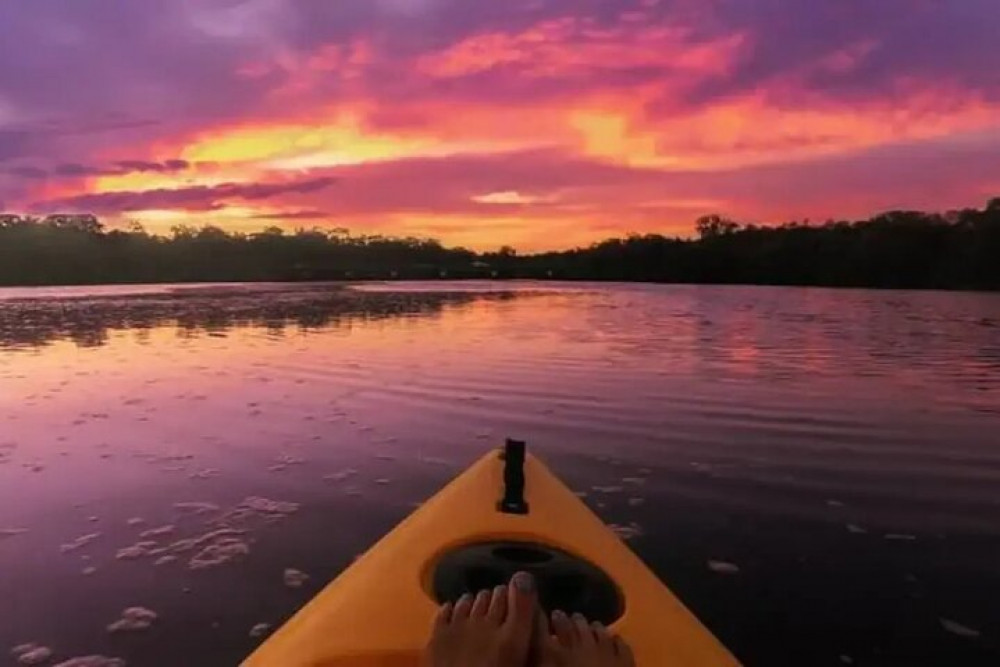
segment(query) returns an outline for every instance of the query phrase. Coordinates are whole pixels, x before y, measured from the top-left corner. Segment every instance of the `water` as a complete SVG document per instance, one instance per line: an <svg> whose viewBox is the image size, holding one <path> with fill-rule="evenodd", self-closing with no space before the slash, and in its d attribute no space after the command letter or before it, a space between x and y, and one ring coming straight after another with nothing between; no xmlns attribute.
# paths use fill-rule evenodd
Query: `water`
<svg viewBox="0 0 1000 667"><path fill-rule="evenodd" d="M129 666L234 665L258 643L249 630L258 623L277 625L419 502L506 435L524 438L609 522L639 529L629 544L747 665L963 666L1000 664L1000 295L770 288L445 283L371 286L349 292L323 285L32 289L0 290L0 649L31 641L51 647L59 658L96 653L127 658ZM154 610L159 618L145 631L109 633L106 627L135 605ZM140 541L162 546L192 536L203 541L172 560L128 551ZM233 560L192 570L191 557L212 543ZM271 511L249 496L299 504L296 511ZM310 575L299 589L285 586L286 567Z"/></svg>

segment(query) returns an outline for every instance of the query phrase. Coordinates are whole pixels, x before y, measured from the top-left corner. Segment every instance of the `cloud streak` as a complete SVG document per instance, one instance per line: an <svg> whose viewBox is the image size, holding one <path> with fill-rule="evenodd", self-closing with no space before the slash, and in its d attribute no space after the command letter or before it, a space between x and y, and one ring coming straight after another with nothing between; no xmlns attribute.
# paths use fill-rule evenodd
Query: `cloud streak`
<svg viewBox="0 0 1000 667"><path fill-rule="evenodd" d="M271 199L282 196L310 194L324 189L335 183L332 177L317 178L281 183L226 183L214 186L196 186L171 189L155 189L140 191L123 191L83 194L40 202L34 208L40 211L111 213L151 210L176 209L188 211L211 211L220 209L232 200L252 202Z"/></svg>
<svg viewBox="0 0 1000 667"><path fill-rule="evenodd" d="M331 216L328 212L320 210L313 210L303 209L305 210L281 211L266 213L259 213L249 216L254 219L263 220L290 221L291 220L318 220L331 218Z"/></svg>
<svg viewBox="0 0 1000 667"><path fill-rule="evenodd" d="M21 178L39 180L50 178L75 178L95 176L115 176L133 173L147 173L151 172L165 174L186 170L192 166L189 161L177 159L173 159L160 162L141 160L122 160L108 166L96 166L70 162L58 163L48 169L30 165L9 167L4 171L10 174Z"/></svg>

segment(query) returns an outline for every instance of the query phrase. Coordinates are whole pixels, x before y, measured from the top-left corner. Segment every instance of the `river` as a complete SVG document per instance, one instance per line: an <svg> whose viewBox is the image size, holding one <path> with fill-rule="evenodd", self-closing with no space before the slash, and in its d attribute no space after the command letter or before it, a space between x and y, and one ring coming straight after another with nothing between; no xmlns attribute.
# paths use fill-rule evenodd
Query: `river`
<svg viewBox="0 0 1000 667"><path fill-rule="evenodd" d="M51 648L57 659L93 654L125 657L130 667L234 665L267 635L250 636L256 624L278 625L422 500L507 435L523 439L608 522L628 527L629 544L726 645L748 665L815 667L829 665L960 667L1000 664L1000 294L736 287L505 283L250 285L0 289L0 654L27 641ZM205 563L180 548L174 558L147 555L150 546L191 538L220 546ZM125 608L139 606L158 616L145 631L108 632ZM221 515L241 522L235 537L212 536ZM289 567L309 576L299 588L285 585Z"/></svg>

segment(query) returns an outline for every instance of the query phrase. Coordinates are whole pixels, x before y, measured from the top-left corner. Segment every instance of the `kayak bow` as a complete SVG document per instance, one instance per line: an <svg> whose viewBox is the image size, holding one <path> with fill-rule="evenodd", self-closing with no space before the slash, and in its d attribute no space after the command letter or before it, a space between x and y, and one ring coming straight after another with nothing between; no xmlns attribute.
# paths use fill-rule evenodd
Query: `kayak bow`
<svg viewBox="0 0 1000 667"><path fill-rule="evenodd" d="M487 454L410 515L328 585L245 661L242 667L416 667L436 608L444 601L507 581L512 573L522 569L535 574L543 607L581 613L606 623L632 647L639 667L674 665L686 667L732 667L739 663L620 539L535 457L525 454L523 443L509 441L505 451Z"/></svg>

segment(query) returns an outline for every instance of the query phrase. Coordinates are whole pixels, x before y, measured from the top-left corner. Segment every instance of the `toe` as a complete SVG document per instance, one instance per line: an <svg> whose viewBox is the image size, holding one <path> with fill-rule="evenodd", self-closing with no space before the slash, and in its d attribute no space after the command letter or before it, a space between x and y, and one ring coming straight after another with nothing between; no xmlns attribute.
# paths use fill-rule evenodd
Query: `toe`
<svg viewBox="0 0 1000 667"><path fill-rule="evenodd" d="M442 652L446 652L452 630L451 625L453 607L452 603L446 603L439 608L435 616L432 630L428 639L421 664L424 667L434 667L439 664Z"/></svg>
<svg viewBox="0 0 1000 667"><path fill-rule="evenodd" d="M473 596L468 593L464 593L455 604L452 614L452 621L461 621L468 618L473 605Z"/></svg>
<svg viewBox="0 0 1000 667"><path fill-rule="evenodd" d="M535 622L535 616L538 610L534 578L526 573L518 573L513 578L507 588L507 614L501 628L504 658L502 665L524 665L528 659Z"/></svg>
<svg viewBox="0 0 1000 667"><path fill-rule="evenodd" d="M489 620L498 625L502 623L505 619L507 614L507 608L508 594L506 586L502 585L494 588L488 609L487 616Z"/></svg>
<svg viewBox="0 0 1000 667"><path fill-rule="evenodd" d="M544 667L551 667L559 664L556 652L562 650L557 640L554 636L547 617L540 608L536 610L529 654L528 665L532 665Z"/></svg>
<svg viewBox="0 0 1000 667"><path fill-rule="evenodd" d="M585 617L579 613L574 613L571 619L575 629L576 639L582 646L591 647L595 645L595 639L589 623Z"/></svg>
<svg viewBox="0 0 1000 667"><path fill-rule="evenodd" d="M575 628L569 617L562 611L557 610L552 613L551 620L552 631L561 645L565 647L569 647L573 645L575 641Z"/></svg>
<svg viewBox="0 0 1000 667"><path fill-rule="evenodd" d="M492 592L488 590L479 591L474 600L470 613L470 617L475 618L482 618L486 616L492 596Z"/></svg>
<svg viewBox="0 0 1000 667"><path fill-rule="evenodd" d="M529 635L533 625L537 602L537 596L534 577L526 572L518 572L511 578L511 583L507 588L508 597L507 604L508 608L505 622L506 626L520 629Z"/></svg>
<svg viewBox="0 0 1000 667"><path fill-rule="evenodd" d="M600 652L610 655L613 655L615 651L611 635L607 630L605 626L599 622L591 622L591 631Z"/></svg>
<svg viewBox="0 0 1000 667"><path fill-rule="evenodd" d="M453 609L453 604L449 602L440 607L435 617L434 624L435 629L447 626L451 621Z"/></svg>
<svg viewBox="0 0 1000 667"><path fill-rule="evenodd" d="M630 646L623 640L619 637L615 636L613 642L618 659L617 663L618 667L635 667L635 662L633 653Z"/></svg>

